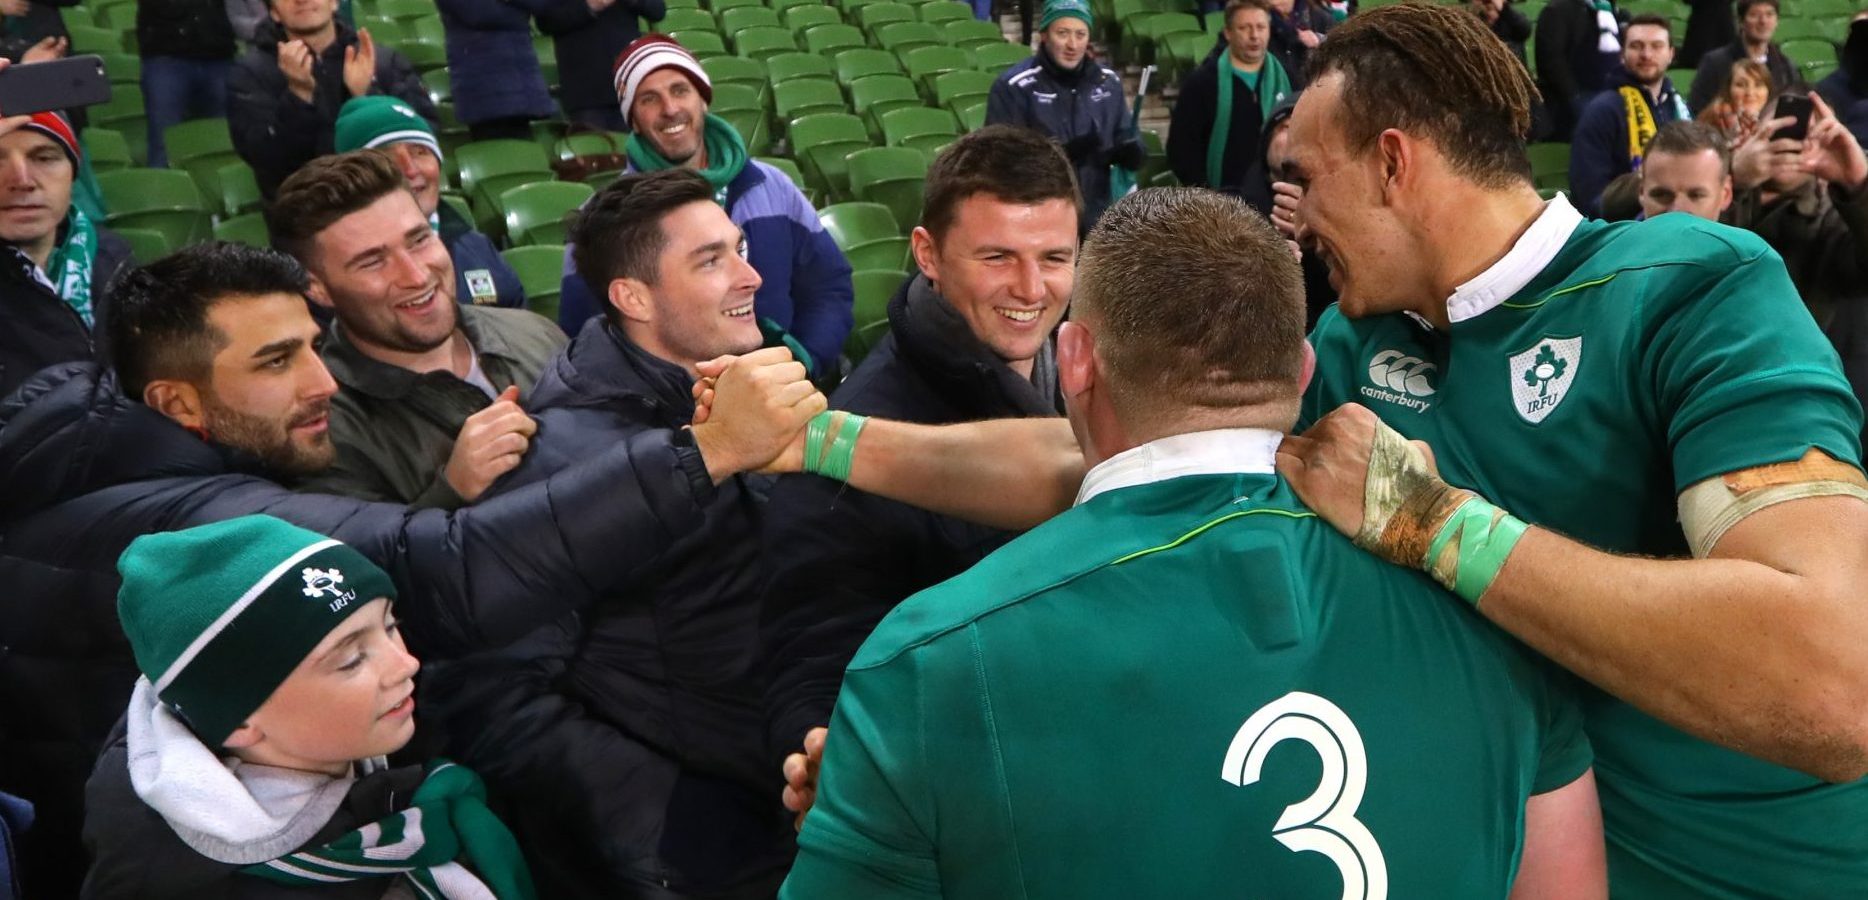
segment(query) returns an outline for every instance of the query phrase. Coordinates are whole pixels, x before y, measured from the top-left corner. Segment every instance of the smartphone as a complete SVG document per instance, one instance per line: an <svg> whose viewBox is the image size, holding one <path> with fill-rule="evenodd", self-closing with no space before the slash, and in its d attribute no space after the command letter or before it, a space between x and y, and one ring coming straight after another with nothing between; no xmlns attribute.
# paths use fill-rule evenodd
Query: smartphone
<svg viewBox="0 0 1868 900"><path fill-rule="evenodd" d="M93 54L34 63L11 65L0 71L0 116L16 116L56 110L64 110L103 103L111 98L111 89L101 57Z"/></svg>
<svg viewBox="0 0 1868 900"><path fill-rule="evenodd" d="M1773 118L1794 117L1796 122L1778 129L1772 136L1773 140L1786 138L1798 140L1806 140L1814 103L1806 96L1786 93L1778 98L1773 114Z"/></svg>

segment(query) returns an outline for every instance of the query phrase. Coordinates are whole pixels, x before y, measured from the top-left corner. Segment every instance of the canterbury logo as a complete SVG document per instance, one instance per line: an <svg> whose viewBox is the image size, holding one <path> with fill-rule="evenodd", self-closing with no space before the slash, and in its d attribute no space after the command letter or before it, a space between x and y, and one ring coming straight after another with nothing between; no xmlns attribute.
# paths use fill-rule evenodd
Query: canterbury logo
<svg viewBox="0 0 1868 900"><path fill-rule="evenodd" d="M1437 365L1395 350L1385 350L1375 356L1370 362L1369 377L1374 384L1415 397L1429 397L1437 392L1429 377L1437 372Z"/></svg>

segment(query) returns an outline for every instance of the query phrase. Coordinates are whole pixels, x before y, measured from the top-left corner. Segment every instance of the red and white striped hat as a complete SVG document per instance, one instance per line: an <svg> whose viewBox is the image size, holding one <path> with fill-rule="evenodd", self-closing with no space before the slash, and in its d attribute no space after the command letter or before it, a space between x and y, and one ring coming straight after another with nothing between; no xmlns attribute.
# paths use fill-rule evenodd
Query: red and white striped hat
<svg viewBox="0 0 1868 900"><path fill-rule="evenodd" d="M710 79L695 57L671 37L660 34L650 34L637 39L628 45L617 59L614 76L614 86L619 98L620 108L625 124L629 124L635 94L642 81L650 74L663 68L677 68L687 75L707 103L711 104L712 94Z"/></svg>
<svg viewBox="0 0 1868 900"><path fill-rule="evenodd" d="M78 139L70 123L60 112L41 112L32 115L30 122L23 126L26 129L42 133L58 142L66 153L74 167L80 164L81 151Z"/></svg>

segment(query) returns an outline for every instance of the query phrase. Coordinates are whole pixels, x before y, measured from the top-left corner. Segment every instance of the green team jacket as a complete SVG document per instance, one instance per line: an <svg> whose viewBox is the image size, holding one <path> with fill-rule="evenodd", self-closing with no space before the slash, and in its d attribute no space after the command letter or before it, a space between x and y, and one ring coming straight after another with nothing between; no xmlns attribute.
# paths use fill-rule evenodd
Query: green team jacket
<svg viewBox="0 0 1868 900"><path fill-rule="evenodd" d="M1579 222L1566 238L1557 227L1576 217L1558 197L1500 267L1520 269L1518 280L1483 276L1448 303L1454 323L1440 334L1401 313L1353 321L1328 310L1311 336L1319 364L1302 413L1306 424L1342 403L1361 402L1402 434L1433 446L1441 474L1522 518L1610 552L1668 557L1688 555L1676 515L1676 494L1693 483L1737 469L1796 459L1813 447L1857 465L1861 413L1834 352L1800 301L1777 255L1753 234L1674 213L1641 223ZM1613 894L1618 898L1868 897L1868 783L1834 785L1697 740L1597 691L1582 694L1605 816ZM1540 266L1529 247L1546 238L1553 257Z"/></svg>
<svg viewBox="0 0 1868 900"><path fill-rule="evenodd" d="M1240 430L1177 436L1129 452L1142 455L1197 446L1220 465L1174 467L1172 452L1149 462L1182 476L1108 490L1018 539L961 576L906 600L881 624L851 663L832 719L817 799L783 898L1179 898L1504 897L1515 873L1528 797L1573 782L1590 764L1573 700L1544 663L1420 576L1368 556L1300 505L1270 467L1277 434ZM1259 458L1229 463L1225 451L1257 445Z"/></svg>

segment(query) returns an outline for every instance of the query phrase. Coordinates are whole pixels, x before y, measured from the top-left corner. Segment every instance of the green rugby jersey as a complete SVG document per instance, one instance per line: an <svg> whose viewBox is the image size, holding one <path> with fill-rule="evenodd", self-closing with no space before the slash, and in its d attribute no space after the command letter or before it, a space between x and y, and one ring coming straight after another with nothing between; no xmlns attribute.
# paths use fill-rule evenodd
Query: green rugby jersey
<svg viewBox="0 0 1868 900"><path fill-rule="evenodd" d="M1449 300L1450 333L1438 333L1403 313L1353 321L1330 309L1311 336L1319 364L1302 413L1306 424L1342 403L1360 402L1407 437L1428 442L1447 481L1476 491L1519 517L1607 551L1659 556L1688 556L1675 508L1679 490L1732 470L1796 459L1813 447L1856 465L1861 414L1834 352L1801 303L1778 256L1754 235L1684 215L1667 215L1642 223L1583 222L1559 197L1504 260ZM1596 763L1610 846L1611 882L1617 898L1868 896L1868 781L1837 786L1697 740L1591 688L1580 693Z"/></svg>
<svg viewBox="0 0 1868 900"><path fill-rule="evenodd" d="M1366 555L1303 507L1271 469L1279 434L1236 429L1185 435L1147 444L1100 465L1086 481L1087 501L1008 545L965 574L907 600L884 620L851 663L833 716L816 804L806 821L784 898L1100 898L1257 896L1284 899L1504 897L1517 867L1527 797L1572 783L1590 764L1575 701L1547 664L1446 596L1427 578Z"/></svg>

